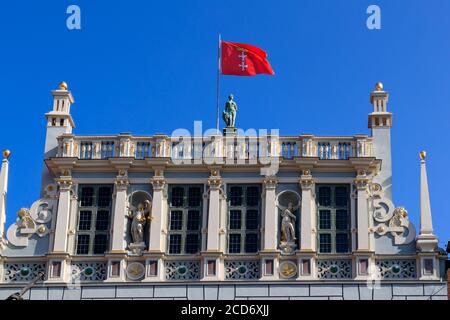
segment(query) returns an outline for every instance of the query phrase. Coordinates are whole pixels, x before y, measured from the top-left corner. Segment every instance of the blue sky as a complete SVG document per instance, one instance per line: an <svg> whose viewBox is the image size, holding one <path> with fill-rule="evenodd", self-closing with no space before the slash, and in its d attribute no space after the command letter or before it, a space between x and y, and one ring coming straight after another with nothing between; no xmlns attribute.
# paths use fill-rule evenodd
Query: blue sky
<svg viewBox="0 0 450 320"><path fill-rule="evenodd" d="M248 43L258 46L267 51L276 76L222 77L222 103L231 91L240 106L236 125L243 128L279 128L282 135L309 133L320 135L349 135L368 132L367 115L371 110L369 95L376 81L382 81L386 90L390 92L389 110L394 114L392 136L394 204L406 206L417 228L419 224L419 150L427 149L428 171L434 227L443 248L450 236L450 225L448 215L449 149L450 53L450 2L446 0L386 1L374 0L312 1L116 1L55 1L3 1L0 6L0 148L11 148L8 206L8 224L14 220L16 211L21 207L28 207L38 198L46 122L43 114L51 109L52 99L50 92L62 79L68 83L76 101L72 109L77 134L113 134L123 132L138 134L170 133L177 128L193 129L193 120L202 120L205 128L215 126L217 54L217 35L220 31L224 40ZM81 30L68 30L66 26L66 9L71 3L81 7ZM369 30L366 26L366 9L372 3L381 7L381 30Z"/></svg>

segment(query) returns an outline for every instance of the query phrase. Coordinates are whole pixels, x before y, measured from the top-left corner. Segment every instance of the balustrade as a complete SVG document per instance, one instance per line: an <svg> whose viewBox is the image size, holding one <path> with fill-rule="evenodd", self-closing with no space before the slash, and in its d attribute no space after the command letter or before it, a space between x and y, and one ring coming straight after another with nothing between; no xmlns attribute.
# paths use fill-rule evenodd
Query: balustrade
<svg viewBox="0 0 450 320"><path fill-rule="evenodd" d="M278 137L274 136L260 137L246 137L242 136L232 137L215 136L199 137L179 137L157 136L145 138L141 137L79 137L62 135L59 139L58 157L77 157L84 160L95 159L107 159L113 157L133 157L137 159L168 157L175 159L225 158L239 160L248 160L266 157L279 157L285 160L291 160L297 157L317 157L322 160L345 160L351 157L373 157L373 143L371 137L361 135L345 138L333 137L327 138L308 135L297 137Z"/></svg>

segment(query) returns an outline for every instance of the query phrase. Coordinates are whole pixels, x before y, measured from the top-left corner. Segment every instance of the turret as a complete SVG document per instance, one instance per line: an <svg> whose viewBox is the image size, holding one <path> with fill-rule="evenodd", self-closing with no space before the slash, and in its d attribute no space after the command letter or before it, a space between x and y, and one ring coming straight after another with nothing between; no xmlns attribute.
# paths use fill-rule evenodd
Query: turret
<svg viewBox="0 0 450 320"><path fill-rule="evenodd" d="M45 114L47 122L47 127L44 154L44 159L48 159L57 155L58 147L58 142L57 137L63 134L70 134L75 126L70 113L71 104L74 103L74 99L65 82L60 82L59 89L51 91L53 98L53 110ZM46 166L44 164L42 175L41 196L45 187L50 183L54 182Z"/></svg>
<svg viewBox="0 0 450 320"><path fill-rule="evenodd" d="M373 106L373 111L369 114L368 121L368 126L372 131L374 150L374 156L378 159L382 159L382 167L380 173L374 178L374 182L378 183L382 186L385 196L391 200L392 200L392 174L391 151L391 142L390 136L392 124L392 113L387 111L387 106L389 95L389 93L383 90L383 86L381 82L378 82L375 86L375 91L371 92L370 97L370 101Z"/></svg>

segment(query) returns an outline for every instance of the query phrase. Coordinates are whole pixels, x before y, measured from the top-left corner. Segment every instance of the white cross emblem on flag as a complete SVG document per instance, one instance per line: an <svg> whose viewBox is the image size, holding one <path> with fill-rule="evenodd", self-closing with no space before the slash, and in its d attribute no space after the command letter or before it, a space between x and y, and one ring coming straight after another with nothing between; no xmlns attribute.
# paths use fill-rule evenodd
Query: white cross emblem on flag
<svg viewBox="0 0 450 320"><path fill-rule="evenodd" d="M248 66L249 65L245 64L245 58L248 56L242 51L240 55L238 57L242 58L241 59L241 64L239 64L239 67L241 67L241 70L244 71L245 71L245 70Z"/></svg>

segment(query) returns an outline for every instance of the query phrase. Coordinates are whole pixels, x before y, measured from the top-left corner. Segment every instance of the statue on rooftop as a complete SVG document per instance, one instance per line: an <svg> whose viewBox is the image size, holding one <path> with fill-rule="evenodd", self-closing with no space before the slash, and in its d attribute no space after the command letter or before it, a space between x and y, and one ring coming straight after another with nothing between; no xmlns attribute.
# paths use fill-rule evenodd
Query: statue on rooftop
<svg viewBox="0 0 450 320"><path fill-rule="evenodd" d="M230 94L229 97L228 101L226 102L225 109L223 112L223 120L225 121L227 128L234 128L235 126L235 122L237 111L237 105L235 101L233 100L234 98L233 94Z"/></svg>

